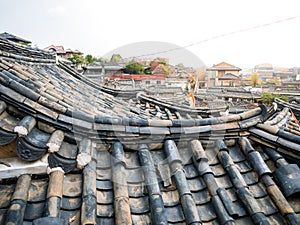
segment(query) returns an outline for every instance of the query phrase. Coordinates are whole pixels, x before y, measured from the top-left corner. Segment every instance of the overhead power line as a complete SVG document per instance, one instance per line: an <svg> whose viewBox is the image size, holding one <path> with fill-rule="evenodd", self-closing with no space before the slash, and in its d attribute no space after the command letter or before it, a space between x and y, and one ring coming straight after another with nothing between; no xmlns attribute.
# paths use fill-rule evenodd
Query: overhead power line
<svg viewBox="0 0 300 225"><path fill-rule="evenodd" d="M262 24L253 26L251 27L245 28L230 32L210 37L197 42L196 42L183 46L176 47L161 51L134 56L130 57L126 57L125 59L129 59L146 57L170 52L182 49L184 49L197 45L207 42L217 39L232 35L245 32L252 30L258 29L270 26L277 24L286 22L300 18L300 15L296 15L296 16L286 18L274 21L267 23Z"/></svg>

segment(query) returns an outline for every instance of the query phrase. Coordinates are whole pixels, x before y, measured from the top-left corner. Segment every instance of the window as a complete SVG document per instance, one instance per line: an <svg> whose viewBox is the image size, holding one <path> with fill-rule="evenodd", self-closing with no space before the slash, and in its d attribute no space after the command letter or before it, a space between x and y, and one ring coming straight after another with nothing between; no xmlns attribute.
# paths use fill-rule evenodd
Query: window
<svg viewBox="0 0 300 225"><path fill-rule="evenodd" d="M160 84L161 84L161 81L159 80L155 83Z"/></svg>

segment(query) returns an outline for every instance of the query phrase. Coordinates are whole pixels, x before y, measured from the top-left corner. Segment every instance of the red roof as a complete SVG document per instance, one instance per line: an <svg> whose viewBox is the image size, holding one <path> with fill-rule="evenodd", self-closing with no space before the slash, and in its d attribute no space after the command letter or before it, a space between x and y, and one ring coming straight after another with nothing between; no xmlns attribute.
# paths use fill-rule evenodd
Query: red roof
<svg viewBox="0 0 300 225"><path fill-rule="evenodd" d="M65 51L63 46L59 46L51 45L43 49L48 51L52 49L55 50L56 53L59 54L64 54L67 52Z"/></svg>
<svg viewBox="0 0 300 225"><path fill-rule="evenodd" d="M43 49L48 51L52 49L58 54L64 54L68 53L79 54L84 54L78 50L77 49L73 50L69 48L65 50L63 46L59 46L51 45Z"/></svg>
<svg viewBox="0 0 300 225"><path fill-rule="evenodd" d="M148 74L115 74L106 76L107 77L111 80L117 79L122 80L155 80L164 80L166 79L166 75L164 74L146 75Z"/></svg>
<svg viewBox="0 0 300 225"><path fill-rule="evenodd" d="M152 62L150 66L152 71L153 70L160 64L160 63L156 61Z"/></svg>

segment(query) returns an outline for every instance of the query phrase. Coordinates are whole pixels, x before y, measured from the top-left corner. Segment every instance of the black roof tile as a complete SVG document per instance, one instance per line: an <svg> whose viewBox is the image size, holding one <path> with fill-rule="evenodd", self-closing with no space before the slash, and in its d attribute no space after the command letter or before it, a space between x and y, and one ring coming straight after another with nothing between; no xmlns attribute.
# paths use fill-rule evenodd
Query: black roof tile
<svg viewBox="0 0 300 225"><path fill-rule="evenodd" d="M291 204L291 205L296 213L299 214L300 212L300 199L295 196L296 197L289 197L288 200Z"/></svg>
<svg viewBox="0 0 300 225"><path fill-rule="evenodd" d="M97 179L96 181L97 189L102 190L111 190L112 188L112 181L110 180L101 180Z"/></svg>
<svg viewBox="0 0 300 225"><path fill-rule="evenodd" d="M97 203L102 204L112 204L113 202L113 191L111 190L97 190Z"/></svg>
<svg viewBox="0 0 300 225"><path fill-rule="evenodd" d="M252 192L254 197L257 198L261 198L266 196L267 194L267 192L265 188L261 183L256 183L258 184L250 185L249 186L249 190Z"/></svg>
<svg viewBox="0 0 300 225"><path fill-rule="evenodd" d="M96 219L97 225L113 225L115 224L114 219L113 217L107 218L97 217L97 221ZM138 221L141 221L139 218Z"/></svg>
<svg viewBox="0 0 300 225"><path fill-rule="evenodd" d="M46 145L50 137L50 135L49 134L42 131L38 129L34 128L33 129L26 137L25 136L26 141L30 143L32 145L36 147L43 148L47 148L47 146Z"/></svg>
<svg viewBox="0 0 300 225"><path fill-rule="evenodd" d="M113 204L106 204L108 205L101 204L97 204L97 216L102 217L113 217L114 213L114 209Z"/></svg>
<svg viewBox="0 0 300 225"><path fill-rule="evenodd" d="M180 222L184 222L185 220L185 219L182 209L181 205L179 205L181 204L169 207L165 207L166 217L167 215L168 222L173 223Z"/></svg>
<svg viewBox="0 0 300 225"><path fill-rule="evenodd" d="M162 191L162 195L163 201L165 206L168 207L174 206L179 204L180 202L178 191L175 189L176 190L166 191Z"/></svg>
<svg viewBox="0 0 300 225"><path fill-rule="evenodd" d="M152 224L151 219L151 217L149 213L147 214L146 212L145 214L139 215L132 215L132 221L134 225L137 224L143 224L148 225Z"/></svg>
<svg viewBox="0 0 300 225"><path fill-rule="evenodd" d="M142 196L144 197L135 198L131 198L129 199L130 205L130 210L132 214L144 214L150 211L149 201L148 196Z"/></svg>
<svg viewBox="0 0 300 225"><path fill-rule="evenodd" d="M19 157L20 158L25 161L35 161L43 157L47 151L47 149L45 148L35 147L25 140L25 138L19 137L16 141L16 152Z"/></svg>
<svg viewBox="0 0 300 225"><path fill-rule="evenodd" d="M110 180L112 176L112 172L110 168L108 169L97 168L97 179L102 180Z"/></svg>
<svg viewBox="0 0 300 225"><path fill-rule="evenodd" d="M198 178L191 179L187 179L188 185L191 191L194 192L200 191L206 188L206 186L202 178L200 177L196 177Z"/></svg>
<svg viewBox="0 0 300 225"><path fill-rule="evenodd" d="M198 173L196 169L193 164L187 164L189 165L185 165L184 168L185 174L188 179L192 179L193 178L198 177Z"/></svg>
<svg viewBox="0 0 300 225"><path fill-rule="evenodd" d="M8 184L10 185L5 184L1 184L0 187L0 193L1 197L0 204L0 209L8 208L10 204L10 200L13 194L15 186L15 184Z"/></svg>
<svg viewBox="0 0 300 225"><path fill-rule="evenodd" d="M223 176L227 173L226 172L222 166L221 164L217 164L212 166L211 167L211 168L214 173L215 177L218 177Z"/></svg>
<svg viewBox="0 0 300 225"><path fill-rule="evenodd" d="M125 171L127 182L131 184L135 184L142 183L144 181L144 177L143 172L141 166L140 168L134 169L126 169L126 173Z"/></svg>
<svg viewBox="0 0 300 225"><path fill-rule="evenodd" d="M82 204L82 201L81 197L75 198L68 198L64 197L62 198L61 209L64 210L75 210L80 209Z"/></svg>
<svg viewBox="0 0 300 225"><path fill-rule="evenodd" d="M81 224L80 221L80 210L74 210L70 211L66 210L61 210L60 214L60 218L64 219L68 225L68 222L71 225L77 225Z"/></svg>
<svg viewBox="0 0 300 225"><path fill-rule="evenodd" d="M80 197L82 193L82 175L80 174L68 174L64 177L63 188L63 196L68 197Z"/></svg>
<svg viewBox="0 0 300 225"><path fill-rule="evenodd" d="M39 202L44 201L46 200L48 184L48 180L46 177L45 179L35 180L32 181L29 190L28 197L27 201L30 202Z"/></svg>
<svg viewBox="0 0 300 225"><path fill-rule="evenodd" d="M37 219L44 216L44 212L45 202L40 202L36 203L27 203L24 217L25 222L26 220L31 221L35 219Z"/></svg>
<svg viewBox="0 0 300 225"><path fill-rule="evenodd" d="M235 220L236 224L243 225L253 225L253 223L249 217L242 217L244 218L239 218Z"/></svg>
<svg viewBox="0 0 300 225"><path fill-rule="evenodd" d="M7 213L7 209L0 209L0 223L3 224L4 224L6 217Z"/></svg>
<svg viewBox="0 0 300 225"><path fill-rule="evenodd" d="M196 205L200 205L205 204L210 201L210 194L208 190L206 189L204 189L204 190L196 192L192 192L192 194L194 198Z"/></svg>
<svg viewBox="0 0 300 225"><path fill-rule="evenodd" d="M270 224L278 225L282 225L287 224L287 221L281 217L282 216L278 213L274 213L276 214L270 215L268 218L268 222L269 220Z"/></svg>
<svg viewBox="0 0 300 225"><path fill-rule="evenodd" d="M269 215L276 214L274 213L278 212L278 210L272 201L269 196L264 196L266 197L258 198L257 200L258 204L262 210L263 213L268 216Z"/></svg>
<svg viewBox="0 0 300 225"><path fill-rule="evenodd" d="M232 187L232 183L229 178L228 176L221 176L219 177L215 177L216 179L216 181L219 187L221 187L227 189Z"/></svg>
<svg viewBox="0 0 300 225"><path fill-rule="evenodd" d="M137 184L132 184L128 185L128 195L131 197L136 198L145 196L147 193L147 192L144 185L142 184L144 183L141 183Z"/></svg>
<svg viewBox="0 0 300 225"><path fill-rule="evenodd" d="M211 202L208 203L203 205L197 205L197 207L201 221L206 222L211 221L215 219L216 219L216 215Z"/></svg>

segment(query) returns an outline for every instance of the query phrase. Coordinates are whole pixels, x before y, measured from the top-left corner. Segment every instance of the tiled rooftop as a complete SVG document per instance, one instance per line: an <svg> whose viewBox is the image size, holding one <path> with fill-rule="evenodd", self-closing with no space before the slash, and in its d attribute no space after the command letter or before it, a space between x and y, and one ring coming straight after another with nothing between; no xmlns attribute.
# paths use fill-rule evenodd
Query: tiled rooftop
<svg viewBox="0 0 300 225"><path fill-rule="evenodd" d="M212 224L216 225L249 224L300 224L300 171L298 165L300 161L300 127L291 106L274 104L269 110L264 105L238 114L223 115L225 108L196 107L192 108L153 97L144 93L140 93L129 101L123 101L120 95L133 94L128 90L122 92L96 85L60 62L56 62L54 56L40 50L16 46L0 38L0 224L73 224Z"/></svg>

